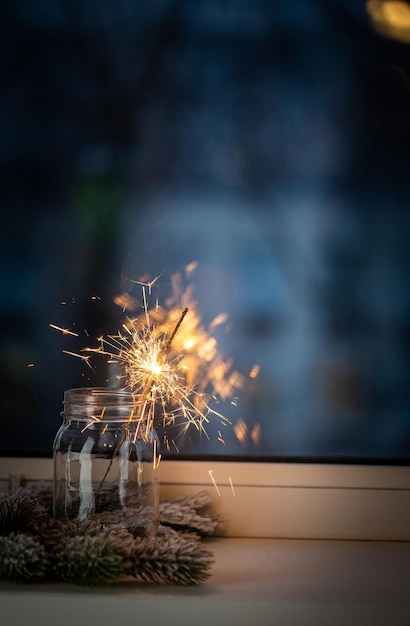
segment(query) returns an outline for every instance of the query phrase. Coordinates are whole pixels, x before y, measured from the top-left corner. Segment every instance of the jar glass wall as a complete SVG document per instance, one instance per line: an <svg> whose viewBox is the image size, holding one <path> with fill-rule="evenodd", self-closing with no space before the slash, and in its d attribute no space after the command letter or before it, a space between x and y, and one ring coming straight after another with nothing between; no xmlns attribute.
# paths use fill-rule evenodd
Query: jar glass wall
<svg viewBox="0 0 410 626"><path fill-rule="evenodd" d="M148 421L140 416L142 405L140 396L123 389L81 388L67 390L64 395L63 422L55 438L53 451L54 473L53 513L56 518L63 518L83 520L96 513L131 507L138 515L142 535L155 533L158 519L159 493L158 463L159 459L159 442L157 434Z"/></svg>

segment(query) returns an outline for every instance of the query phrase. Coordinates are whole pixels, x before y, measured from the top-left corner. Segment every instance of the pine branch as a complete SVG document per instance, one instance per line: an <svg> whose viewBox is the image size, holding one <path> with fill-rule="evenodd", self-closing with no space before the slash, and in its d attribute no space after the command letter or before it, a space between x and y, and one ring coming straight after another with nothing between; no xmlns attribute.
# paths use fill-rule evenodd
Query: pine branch
<svg viewBox="0 0 410 626"><path fill-rule="evenodd" d="M169 502L164 503L165 505L171 503L179 504L193 509L196 511L203 511L211 506L211 499L207 491L204 490L199 492L182 496L177 497L173 499Z"/></svg>
<svg viewBox="0 0 410 626"><path fill-rule="evenodd" d="M49 562L45 548L40 542L29 536L22 534L12 533L7 536L0 536L0 579L17 582L31 582L45 578L49 568Z"/></svg>
<svg viewBox="0 0 410 626"><path fill-rule="evenodd" d="M163 584L192 585L201 583L208 578L210 574L209 570L213 562L213 554L201 546L198 541L186 538L179 535L174 535L169 537L159 537L139 540L135 542L135 547L133 553L133 566L130 572L136 579Z"/></svg>
<svg viewBox="0 0 410 626"><path fill-rule="evenodd" d="M215 518L198 514L195 510L187 506L181 506L179 503L172 502L168 503L163 503L160 507L160 515L159 517L161 524L168 525L175 529L196 531L203 535L213 535L220 522Z"/></svg>
<svg viewBox="0 0 410 626"><path fill-rule="evenodd" d="M0 499L0 535L5 535L19 530L40 516L45 514L45 510L37 501L30 497L26 496L6 496Z"/></svg>
<svg viewBox="0 0 410 626"><path fill-rule="evenodd" d="M67 582L80 585L93 586L99 584L113 582L124 576L130 565L130 551L128 546L120 539L114 536L85 536L70 537L63 543L57 551L54 569L58 579Z"/></svg>
<svg viewBox="0 0 410 626"><path fill-rule="evenodd" d="M47 480L37 481L28 485L23 485L24 480L21 478L21 485L12 493L12 497L23 496L28 496L35 499L50 513L52 512L53 500L53 482Z"/></svg>
<svg viewBox="0 0 410 626"><path fill-rule="evenodd" d="M156 537L146 537L144 509L121 509L97 514L82 522L57 520L47 513L37 500L21 493L18 489L20 495L6 496L0 499L0 577L8 580L25 582L53 577L59 580L81 585L93 585L117 581L126 576L133 575L137 580L165 584L189 585L201 583L208 577L213 558L212 553L203 548L198 535L212 534L218 522L215 518L199 513L208 506L210 500L205 492L161 504L160 511L161 522Z"/></svg>
<svg viewBox="0 0 410 626"><path fill-rule="evenodd" d="M45 514L32 521L25 527L24 532L39 541L45 548L52 561L53 559L55 551L68 536L75 536L76 532L76 527L73 522L63 521L55 519L50 515Z"/></svg>
<svg viewBox="0 0 410 626"><path fill-rule="evenodd" d="M167 525L178 530L191 531L198 532L202 535L213 535L221 529L223 521L212 513L206 514L205 511L210 508L211 502L209 495L205 490L197 493L175 498L171 501L161 503L159 509L159 519L162 524Z"/></svg>

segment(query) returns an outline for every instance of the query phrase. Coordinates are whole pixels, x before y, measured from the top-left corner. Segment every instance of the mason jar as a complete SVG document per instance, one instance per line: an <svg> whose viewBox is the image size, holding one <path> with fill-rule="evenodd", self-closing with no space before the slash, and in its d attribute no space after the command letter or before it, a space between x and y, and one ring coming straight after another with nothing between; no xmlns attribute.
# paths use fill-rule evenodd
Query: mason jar
<svg viewBox="0 0 410 626"><path fill-rule="evenodd" d="M141 396L123 389L95 388L76 388L65 391L62 414L63 422L55 437L53 449L54 472L53 487L53 513L56 518L84 520L94 514L126 508L134 510L138 517L138 527L142 529L141 534L149 535L156 532L158 520L159 496L159 439L149 420L141 416L142 404Z"/></svg>

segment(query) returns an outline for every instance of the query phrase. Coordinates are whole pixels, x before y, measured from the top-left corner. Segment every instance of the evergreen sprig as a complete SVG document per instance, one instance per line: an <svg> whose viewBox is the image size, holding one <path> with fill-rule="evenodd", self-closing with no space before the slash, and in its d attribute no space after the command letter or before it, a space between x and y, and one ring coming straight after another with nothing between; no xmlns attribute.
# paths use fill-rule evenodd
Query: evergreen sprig
<svg viewBox="0 0 410 626"><path fill-rule="evenodd" d="M5 535L19 530L45 513L44 508L35 499L28 496L5 496L0 499L0 535Z"/></svg>
<svg viewBox="0 0 410 626"><path fill-rule="evenodd" d="M86 586L110 583L131 576L140 581L177 585L198 584L208 578L214 555L202 546L199 535L209 535L214 533L218 523L215 517L204 512L211 501L205 492L163 503L160 508L160 523L157 536L141 536L144 531L144 512L126 508L97 514L82 522L57 520L50 515L35 497L23 495L18 488L18 495L0 497L0 579L22 582L53 579ZM43 483L40 489L42 502L46 491Z"/></svg>
<svg viewBox="0 0 410 626"><path fill-rule="evenodd" d="M163 584L189 585L198 584L207 579L209 575L209 570L214 561L212 553L201 546L197 540L177 535L168 537L144 538L136 541L132 555L133 566L130 571L134 577L141 580Z"/></svg>
<svg viewBox="0 0 410 626"><path fill-rule="evenodd" d="M32 537L22 534L12 533L8 535L0 537L0 578L15 582L33 582L45 578L49 568L49 562L45 548L40 542Z"/></svg>
<svg viewBox="0 0 410 626"><path fill-rule="evenodd" d="M13 491L13 496L28 496L34 499L46 509L51 515L53 502L53 481L46 480L30 482L31 483L25 484L24 476L14 476L16 487Z"/></svg>
<svg viewBox="0 0 410 626"><path fill-rule="evenodd" d="M125 575L129 564L129 548L118 538L114 536L86 536L79 535L67 538L57 551L54 570L58 579L70 583L90 586L112 582L117 580Z"/></svg>
<svg viewBox="0 0 410 626"><path fill-rule="evenodd" d="M193 509L188 506L182 506L177 503L171 502L169 503L162 503L160 510L160 520L162 524L170 526L178 530L196 531L202 535L213 535L220 522L215 518L208 516L199 514Z"/></svg>
<svg viewBox="0 0 410 626"><path fill-rule="evenodd" d="M74 536L76 533L76 525L72 522L55 519L50 515L46 514L39 517L31 522L25 527L24 532L28 535L38 539L45 548L50 557L50 560L53 561L55 552L62 542L69 536Z"/></svg>

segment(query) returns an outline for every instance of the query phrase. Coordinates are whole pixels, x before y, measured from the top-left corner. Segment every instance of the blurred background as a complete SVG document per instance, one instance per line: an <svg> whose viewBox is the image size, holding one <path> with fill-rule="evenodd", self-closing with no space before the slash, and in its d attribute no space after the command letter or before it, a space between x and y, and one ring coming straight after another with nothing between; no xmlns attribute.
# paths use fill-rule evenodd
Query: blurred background
<svg viewBox="0 0 410 626"><path fill-rule="evenodd" d="M233 422L220 439L217 425L210 425L210 440L191 435L180 441L180 456L406 464L410 462L410 224L409 201L410 91L410 6L406 2L341 0L160 0L144 3L127 0L6 0L1 3L0 194L1 218L1 455L51 455L53 438L59 426L64 391L72 387L104 384L106 373L101 365L94 372L82 361L61 352L81 349L103 333L115 333L125 315L115 301L121 293L139 298L138 287L123 278L161 275L157 285L159 299L169 286L171 276L195 260L194 291L205 322L222 311L229 314L229 330L218 337L219 347L248 381L233 404L218 408ZM49 323L78 332L77 338L54 331ZM256 379L249 375L256 363L261 368Z"/></svg>

